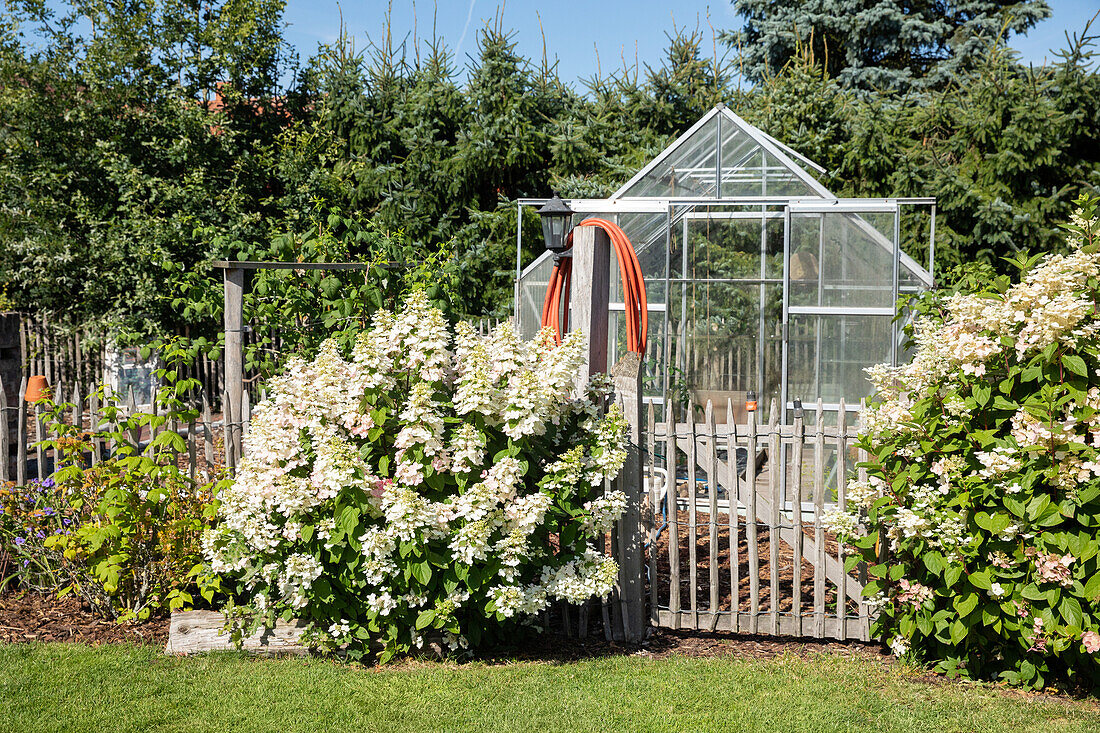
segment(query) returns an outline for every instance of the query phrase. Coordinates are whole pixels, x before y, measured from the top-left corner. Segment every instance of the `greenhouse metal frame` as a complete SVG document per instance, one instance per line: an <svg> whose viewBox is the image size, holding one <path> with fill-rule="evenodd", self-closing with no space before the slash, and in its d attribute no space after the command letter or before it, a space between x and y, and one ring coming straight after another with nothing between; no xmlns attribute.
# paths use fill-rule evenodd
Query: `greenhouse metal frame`
<svg viewBox="0 0 1100 733"><path fill-rule="evenodd" d="M850 199L836 197L813 176L825 169L747 122L720 103L607 199L568 199L575 224L588 217L607 218L622 227L632 241L642 267L649 303L650 334L644 382L645 397L666 420L664 406L674 402L700 409L709 399L724 419L727 403L742 418L748 392L756 392L763 409L775 399L783 423L797 398L808 405L820 399L833 420L842 400L852 410L871 392L864 368L904 360L897 299L933 287L935 198ZM520 332L529 337L537 330L553 257L548 251L523 266L524 208L542 206L544 198L518 201L515 315ZM613 361L624 353L624 306L617 266L613 261L609 355Z"/></svg>

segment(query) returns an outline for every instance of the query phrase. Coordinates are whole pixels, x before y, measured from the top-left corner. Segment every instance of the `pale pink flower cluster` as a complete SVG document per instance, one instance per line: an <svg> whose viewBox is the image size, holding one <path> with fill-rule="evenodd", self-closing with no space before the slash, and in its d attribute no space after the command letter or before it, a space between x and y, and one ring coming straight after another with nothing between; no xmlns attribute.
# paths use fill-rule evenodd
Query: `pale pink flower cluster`
<svg viewBox="0 0 1100 733"><path fill-rule="evenodd" d="M917 581L910 581L906 579L902 579L898 582L902 590L896 595L896 600L901 603L912 605L914 607L919 607L933 598L933 590Z"/></svg>
<svg viewBox="0 0 1100 733"><path fill-rule="evenodd" d="M1100 651L1100 634L1095 631L1087 631L1082 634L1082 641L1084 648L1087 653L1093 654Z"/></svg>
<svg viewBox="0 0 1100 733"><path fill-rule="evenodd" d="M1076 560L1070 553L1060 557L1055 554L1037 553L1034 559L1036 573L1040 582L1053 583L1066 587L1071 586L1073 582L1070 566Z"/></svg>

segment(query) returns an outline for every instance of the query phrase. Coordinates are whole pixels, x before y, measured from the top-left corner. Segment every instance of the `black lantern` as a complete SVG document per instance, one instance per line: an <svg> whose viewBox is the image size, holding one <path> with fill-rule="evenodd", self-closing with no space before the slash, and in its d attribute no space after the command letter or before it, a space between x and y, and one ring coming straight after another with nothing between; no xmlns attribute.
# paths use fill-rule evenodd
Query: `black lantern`
<svg viewBox="0 0 1100 733"><path fill-rule="evenodd" d="M802 403L800 399L794 399L793 404L793 415L796 419L804 417L804 411Z"/></svg>
<svg viewBox="0 0 1100 733"><path fill-rule="evenodd" d="M571 218L574 213L560 197L555 193L551 199L537 211L541 218L546 249L556 254L560 254L565 248L565 242L568 228L571 222Z"/></svg>

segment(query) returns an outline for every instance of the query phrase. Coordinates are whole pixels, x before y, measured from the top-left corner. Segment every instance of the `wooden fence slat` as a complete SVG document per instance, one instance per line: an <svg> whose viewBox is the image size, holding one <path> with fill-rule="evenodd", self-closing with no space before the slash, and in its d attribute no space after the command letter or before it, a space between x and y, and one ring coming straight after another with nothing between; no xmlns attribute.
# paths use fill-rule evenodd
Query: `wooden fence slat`
<svg viewBox="0 0 1100 733"><path fill-rule="evenodd" d="M24 396L26 392L28 378L25 374L21 380L19 392L16 397L17 407L17 440L16 463L16 483L21 486L25 485L27 480L27 463L28 459L27 446L27 411Z"/></svg>
<svg viewBox="0 0 1100 733"><path fill-rule="evenodd" d="M729 501L729 511L728 515L731 597L731 616L733 628L739 627L740 619L740 578L738 489L737 484L739 480L737 468L737 428L731 399L727 399L727 419L728 431L727 454L727 474L730 478L726 493Z"/></svg>
<svg viewBox="0 0 1100 733"><path fill-rule="evenodd" d="M98 464L101 456L101 443L98 434L100 426L100 419L98 390L94 390L90 392L89 401L89 422L91 433L90 441L92 450L91 459L91 463L93 466Z"/></svg>
<svg viewBox="0 0 1100 733"><path fill-rule="evenodd" d="M804 432L803 411L800 406L794 413L793 428L792 465L793 469L791 497L794 532L792 545L793 565L792 610L798 635L802 636L802 591L801 587L803 542L802 503L803 453Z"/></svg>
<svg viewBox="0 0 1100 733"><path fill-rule="evenodd" d="M750 632L756 634L759 629L759 573L757 500L756 479L757 434L757 411L751 409L748 413L747 432L747 463L745 479L749 501L746 522L747 535L748 569L750 588Z"/></svg>
<svg viewBox="0 0 1100 733"><path fill-rule="evenodd" d="M674 629L679 629L682 608L681 599L680 576L677 467L678 459L678 450L676 430L675 406L669 406L670 419L666 426L666 467L668 478L668 487L666 491L666 503L668 514L668 548L670 568L670 590L669 609L675 614Z"/></svg>
<svg viewBox="0 0 1100 733"><path fill-rule="evenodd" d="M72 421L78 438L84 435L84 409L83 399L79 382L76 382L73 387L72 402ZM55 470L57 466L57 462L55 457Z"/></svg>
<svg viewBox="0 0 1100 733"><path fill-rule="evenodd" d="M689 608L691 612L692 629L699 629L698 614L698 554L697 491L698 438L696 432L696 423L694 418L693 407L689 405L689 414L690 440L687 460L688 474L687 481L688 533L689 574Z"/></svg>
<svg viewBox="0 0 1100 733"><path fill-rule="evenodd" d="M836 470L837 492L837 509L843 512L846 508L847 455L846 412L845 401L840 399L837 423L838 429L836 443L837 447ZM837 592L837 615L840 637L840 641L845 639L846 625L844 621L847 614L847 588L848 576L846 572L839 577ZM837 561L843 565L843 546L838 542Z"/></svg>
<svg viewBox="0 0 1100 733"><path fill-rule="evenodd" d="M202 393L202 408L204 455L206 466L206 470L212 474L215 460L213 431L212 408L209 397L209 393L204 389Z"/></svg>
<svg viewBox="0 0 1100 733"><path fill-rule="evenodd" d="M814 438L814 472L813 476L815 556L814 565L814 612L813 633L815 637L822 638L825 633L826 557L823 526L824 500L824 456L825 452L824 433L824 417L822 400L818 399L816 413L816 428Z"/></svg>
<svg viewBox="0 0 1100 733"><path fill-rule="evenodd" d="M188 455L187 464L187 468L189 477L192 481L196 480L197 470L197 436L196 434L197 428L195 419L190 419L187 424L187 451Z"/></svg>
<svg viewBox="0 0 1100 733"><path fill-rule="evenodd" d="M769 587L770 602L769 611L771 634L778 634L779 624L779 555L781 541L780 530L782 499L782 484L781 480L785 467L781 449L780 434L777 422L778 412L775 398L770 402L769 425L769 450L771 466L769 473L769 480L771 492L771 507L769 529L769 566L770 570Z"/></svg>
<svg viewBox="0 0 1100 733"><path fill-rule="evenodd" d="M137 407L135 395L132 385L129 386L126 404L126 417L128 420L137 414ZM134 446L135 454L140 453L141 433L142 429L140 425L136 425L130 429L129 436Z"/></svg>
<svg viewBox="0 0 1100 733"><path fill-rule="evenodd" d="M2 378L0 378L0 481L7 483L10 479L9 467L10 461L10 451L9 410L7 398Z"/></svg>
<svg viewBox="0 0 1100 733"><path fill-rule="evenodd" d="M708 457L706 474L708 491L709 561L708 573L709 591L709 610L711 615L709 630L713 631L717 627L719 606L720 567L718 561L718 507L717 486L718 482L717 433L712 402L708 398L705 409L706 435Z"/></svg>
<svg viewBox="0 0 1100 733"><path fill-rule="evenodd" d="M657 622L657 595L655 589L657 583L656 546L656 533L661 526L661 511L660 506L662 499L656 487L656 445L655 412L654 403L650 402L647 411L646 438L648 471L643 479L647 481L648 496L651 510L649 514L651 531L648 533L650 544L647 560L648 565L650 622L655 626ZM667 478L661 492L667 492Z"/></svg>
<svg viewBox="0 0 1100 733"><path fill-rule="evenodd" d="M222 395L223 417L223 442L226 465L231 475L235 475L237 465L236 444L236 425L232 422L233 416L233 412L230 394L227 389Z"/></svg>
<svg viewBox="0 0 1100 733"><path fill-rule="evenodd" d="M865 642L870 640L870 626L869 609L865 601L861 599L858 606L860 621L860 639ZM859 569L859 581L861 585L865 587L868 581L867 572L867 566L865 562L860 562L858 567ZM858 477L860 481L866 482L868 477L868 472L865 466L860 465L858 468ZM870 459L866 451L860 448L858 454L857 459L860 464L864 463Z"/></svg>

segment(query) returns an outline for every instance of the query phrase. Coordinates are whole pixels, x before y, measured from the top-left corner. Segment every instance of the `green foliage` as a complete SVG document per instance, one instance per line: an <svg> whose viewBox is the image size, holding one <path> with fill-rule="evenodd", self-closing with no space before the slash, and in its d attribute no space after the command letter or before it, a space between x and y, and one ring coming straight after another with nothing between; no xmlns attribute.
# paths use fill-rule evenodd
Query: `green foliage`
<svg viewBox="0 0 1100 733"><path fill-rule="evenodd" d="M201 536L214 520L218 502L213 498L222 481L197 482L178 466L177 456L186 450L183 438L167 427L197 418L197 411L185 404L186 395L197 385L191 380L177 379L173 366L156 371L163 384L156 397L158 412L125 415L114 398L100 390L103 424L87 431L62 419L72 405L42 400L52 417L51 432L59 437L40 443L44 450L53 450L58 457L58 468L48 480L25 487L8 487L4 493L1 530L4 547L16 560L14 580L23 587L80 595L100 615L123 620L143 620L160 611L187 609L199 602L199 594L209 603L219 589L219 580L203 570ZM93 462L93 451L110 441L115 446L111 456ZM163 356L169 365L179 362L180 350L167 350Z"/></svg>
<svg viewBox="0 0 1100 733"><path fill-rule="evenodd" d="M870 532L851 541L870 569L865 594L882 609L874 627L900 653L906 649L946 673L1040 687L1049 682L1069 680L1092 686L1100 679L1100 371L1096 303L1100 293L1100 223L1097 198L1081 198L1081 213L1068 228L1074 246L1069 255L1015 259L1022 281L1011 286L1007 277L973 283L968 272L958 279L961 287L981 284L974 293L929 293L915 306L916 322L909 330L918 347L912 363L892 370L880 367L873 376L880 393L865 418L861 446L869 452L868 481L849 484L849 498L864 511Z"/></svg>

